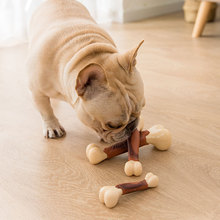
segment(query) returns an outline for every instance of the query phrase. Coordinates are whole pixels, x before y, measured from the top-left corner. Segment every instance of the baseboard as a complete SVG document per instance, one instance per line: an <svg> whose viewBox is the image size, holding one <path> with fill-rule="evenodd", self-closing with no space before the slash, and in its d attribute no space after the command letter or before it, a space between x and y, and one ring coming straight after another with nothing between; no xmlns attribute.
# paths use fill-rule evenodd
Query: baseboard
<svg viewBox="0 0 220 220"><path fill-rule="evenodd" d="M175 12L180 11L182 10L183 2L185 1L180 1L182 2L174 2L166 4L160 5L153 7L141 8L141 9L126 11L123 12L123 23L135 21L141 20L162 15Z"/></svg>

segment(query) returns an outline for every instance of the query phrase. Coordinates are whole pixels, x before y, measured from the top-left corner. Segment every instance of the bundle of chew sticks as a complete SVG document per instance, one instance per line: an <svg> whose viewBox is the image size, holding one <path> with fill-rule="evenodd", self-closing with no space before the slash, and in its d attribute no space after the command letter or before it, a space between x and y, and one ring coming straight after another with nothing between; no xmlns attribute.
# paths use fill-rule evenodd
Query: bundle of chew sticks
<svg viewBox="0 0 220 220"><path fill-rule="evenodd" d="M170 147L171 143L171 136L170 132L161 125L156 125L147 130L138 129L134 130L131 136L126 140L106 148L105 147L103 151L98 145L92 144L88 145L86 149L86 154L88 159L91 164L97 164L103 161L124 153L128 151L128 160L124 167L125 174L128 176L140 176L142 173L142 165L139 159L139 148L147 145L151 144L159 150L166 150ZM105 204L109 208L114 207L117 203L120 195L125 194L132 192L146 189L150 187L156 187L158 184L158 177L152 173L148 173L143 181L140 182L120 184L115 186L108 186L102 187L99 194L99 198L101 202Z"/></svg>

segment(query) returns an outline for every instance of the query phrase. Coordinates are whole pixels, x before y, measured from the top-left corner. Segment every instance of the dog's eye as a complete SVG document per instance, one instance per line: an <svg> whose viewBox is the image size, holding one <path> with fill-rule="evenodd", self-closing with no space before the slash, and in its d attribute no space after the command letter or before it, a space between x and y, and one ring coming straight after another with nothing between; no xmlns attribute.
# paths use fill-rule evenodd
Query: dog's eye
<svg viewBox="0 0 220 220"><path fill-rule="evenodd" d="M110 123L107 123L106 126L111 129L118 129L122 127L122 125L114 125Z"/></svg>

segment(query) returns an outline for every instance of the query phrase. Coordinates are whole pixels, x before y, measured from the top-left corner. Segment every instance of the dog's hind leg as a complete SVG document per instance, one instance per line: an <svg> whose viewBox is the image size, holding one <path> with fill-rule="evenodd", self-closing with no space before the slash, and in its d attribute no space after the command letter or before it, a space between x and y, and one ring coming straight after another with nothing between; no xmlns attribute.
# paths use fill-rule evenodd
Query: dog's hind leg
<svg viewBox="0 0 220 220"><path fill-rule="evenodd" d="M36 106L40 113L42 117L43 123L43 133L45 138L57 138L61 137L65 135L65 131L63 127L60 124L58 120L55 116L52 109L50 101L50 98L39 92L33 91L35 92L32 91L34 101L36 105Z"/></svg>

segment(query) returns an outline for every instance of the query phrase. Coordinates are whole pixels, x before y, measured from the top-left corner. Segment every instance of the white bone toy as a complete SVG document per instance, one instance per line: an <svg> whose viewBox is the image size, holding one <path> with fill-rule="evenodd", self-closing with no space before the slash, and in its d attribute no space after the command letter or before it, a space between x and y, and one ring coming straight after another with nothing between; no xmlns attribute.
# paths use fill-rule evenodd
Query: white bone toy
<svg viewBox="0 0 220 220"><path fill-rule="evenodd" d="M140 132L140 142L139 147L141 147L150 144L154 145L158 150L167 150L171 145L171 135L169 131L161 125L156 125L147 130L143 131ZM89 144L86 149L86 154L88 159L91 164L97 164L101 162L106 159L109 159L115 156L119 155L128 151L128 147L127 140L126 140L122 142L106 148L102 151L101 148L95 144ZM136 165L132 166L128 165L128 166L133 167L138 166Z"/></svg>
<svg viewBox="0 0 220 220"><path fill-rule="evenodd" d="M158 186L159 178L155 175L151 173L147 173L147 174L145 177L145 179L139 182L127 183L119 184L115 186L105 186L100 189L99 194L99 198L100 202L105 204L107 208L112 208L116 206L121 196L122 195L137 191L146 190L146 189Z"/></svg>

